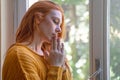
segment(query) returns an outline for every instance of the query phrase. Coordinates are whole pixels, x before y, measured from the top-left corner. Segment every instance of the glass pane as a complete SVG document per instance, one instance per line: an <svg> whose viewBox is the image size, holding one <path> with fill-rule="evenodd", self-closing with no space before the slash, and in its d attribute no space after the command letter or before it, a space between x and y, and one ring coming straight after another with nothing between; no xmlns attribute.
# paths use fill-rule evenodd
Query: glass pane
<svg viewBox="0 0 120 80"><path fill-rule="evenodd" d="M110 11L110 76L111 80L120 80L120 0L109 0L111 1L110 4L111 2Z"/></svg>
<svg viewBox="0 0 120 80"><path fill-rule="evenodd" d="M27 9L33 4L38 1L40 0L26 0L26 9Z"/></svg>
<svg viewBox="0 0 120 80"><path fill-rule="evenodd" d="M51 0L59 4L63 7L65 16L66 29L67 33L66 32L65 46L65 50L67 54L67 57L69 61L71 66L74 79L75 80L87 80L89 73L89 12L88 10L89 0Z"/></svg>

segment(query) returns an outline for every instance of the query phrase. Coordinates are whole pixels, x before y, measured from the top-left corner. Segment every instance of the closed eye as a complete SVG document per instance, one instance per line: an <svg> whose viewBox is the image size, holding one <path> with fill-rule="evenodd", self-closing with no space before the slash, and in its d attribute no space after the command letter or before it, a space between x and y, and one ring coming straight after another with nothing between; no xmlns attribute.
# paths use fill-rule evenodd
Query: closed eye
<svg viewBox="0 0 120 80"><path fill-rule="evenodd" d="M59 23L59 19L53 19L53 22L58 25Z"/></svg>

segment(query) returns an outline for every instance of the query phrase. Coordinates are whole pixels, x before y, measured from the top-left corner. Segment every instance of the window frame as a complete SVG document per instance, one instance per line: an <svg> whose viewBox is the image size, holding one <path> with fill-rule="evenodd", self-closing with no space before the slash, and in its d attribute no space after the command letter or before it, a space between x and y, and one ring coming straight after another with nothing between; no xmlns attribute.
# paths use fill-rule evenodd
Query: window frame
<svg viewBox="0 0 120 80"><path fill-rule="evenodd" d="M109 46L109 24L110 20L109 22L110 18L109 20L110 16L109 18L110 8L109 10L110 6L110 1L108 0L90 0L90 4L89 2L90 6L89 5L90 13L89 11L90 15L90 49L89 47L90 51L90 74L93 74L96 70L97 65L96 64L96 60L97 58L100 62L100 67L102 71L100 73L100 77L99 77L100 79L98 80L110 80L110 56L109 52L110 54L109 49L110 49ZM92 80L96 80L94 77Z"/></svg>
<svg viewBox="0 0 120 80"><path fill-rule="evenodd" d="M25 13L28 5L26 5L26 4L28 0L14 0L14 34L15 34L17 29L19 25L21 20Z"/></svg>

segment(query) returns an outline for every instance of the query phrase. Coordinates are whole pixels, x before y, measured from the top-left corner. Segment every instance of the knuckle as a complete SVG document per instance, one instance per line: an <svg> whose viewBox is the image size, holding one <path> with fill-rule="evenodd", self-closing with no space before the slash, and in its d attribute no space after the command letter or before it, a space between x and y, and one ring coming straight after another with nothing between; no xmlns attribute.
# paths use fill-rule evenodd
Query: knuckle
<svg viewBox="0 0 120 80"><path fill-rule="evenodd" d="M59 53L58 50L54 50L55 53Z"/></svg>
<svg viewBox="0 0 120 80"><path fill-rule="evenodd" d="M59 53L58 50L52 50L51 53L54 54L58 54Z"/></svg>

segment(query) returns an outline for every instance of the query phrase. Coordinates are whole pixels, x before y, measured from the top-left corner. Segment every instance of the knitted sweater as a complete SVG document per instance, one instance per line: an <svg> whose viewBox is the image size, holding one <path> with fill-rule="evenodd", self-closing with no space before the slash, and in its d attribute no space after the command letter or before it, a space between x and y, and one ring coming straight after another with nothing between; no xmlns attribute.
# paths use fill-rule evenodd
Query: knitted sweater
<svg viewBox="0 0 120 80"><path fill-rule="evenodd" d="M65 72L64 73L63 68L54 66L48 66L46 60L45 61L44 56L40 56L40 55L36 53L32 50L26 46L16 43L17 44L15 44L11 47L8 49L5 59L3 66L2 73L2 80L72 80L72 79L71 75L70 70L67 63L66 64L67 68Z"/></svg>

